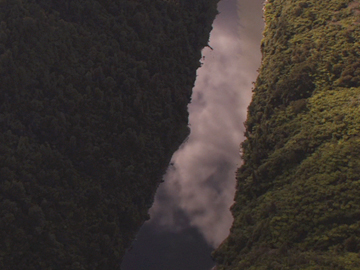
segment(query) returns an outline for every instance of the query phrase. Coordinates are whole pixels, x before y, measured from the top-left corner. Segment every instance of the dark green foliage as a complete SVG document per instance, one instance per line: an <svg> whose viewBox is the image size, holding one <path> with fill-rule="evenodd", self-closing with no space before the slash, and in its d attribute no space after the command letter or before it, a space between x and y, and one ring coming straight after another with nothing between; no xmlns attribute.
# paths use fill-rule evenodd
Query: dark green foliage
<svg viewBox="0 0 360 270"><path fill-rule="evenodd" d="M161 181L172 154L189 134L187 105L190 100L202 49L207 44L212 22L215 17L217 0L191 2L183 0L99 1L0 0L0 240L0 269L23 269L119 269L121 259L138 229L148 217L147 210L151 206L156 189Z"/></svg>
<svg viewBox="0 0 360 270"><path fill-rule="evenodd" d="M237 191L232 211L235 220L230 235L213 255L218 264L218 269L335 269L360 269L359 245L360 229L360 161L359 157L360 149L360 87L359 80L360 2L345 0L311 1L269 0L265 6L266 26L262 43L263 60L259 75L255 85L253 99L249 107L246 128L247 139L242 145L244 163L237 171Z"/></svg>

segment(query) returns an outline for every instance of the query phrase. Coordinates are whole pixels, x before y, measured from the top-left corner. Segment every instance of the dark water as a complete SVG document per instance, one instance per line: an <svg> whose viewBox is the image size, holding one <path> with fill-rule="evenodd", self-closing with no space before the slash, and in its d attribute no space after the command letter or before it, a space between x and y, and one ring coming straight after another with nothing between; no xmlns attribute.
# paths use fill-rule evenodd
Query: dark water
<svg viewBox="0 0 360 270"><path fill-rule="evenodd" d="M206 270L210 270L214 265L210 255L213 250L213 248L208 245L205 240L196 228L189 227L179 232L160 231L151 225L144 225L140 231L135 241L131 250L129 250L122 263L122 270Z"/></svg>

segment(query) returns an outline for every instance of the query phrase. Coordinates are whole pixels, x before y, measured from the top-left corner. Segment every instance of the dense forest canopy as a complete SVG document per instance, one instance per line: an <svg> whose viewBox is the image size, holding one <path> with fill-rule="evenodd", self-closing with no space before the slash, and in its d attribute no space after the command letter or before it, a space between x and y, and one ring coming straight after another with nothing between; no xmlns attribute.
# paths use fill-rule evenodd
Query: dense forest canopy
<svg viewBox="0 0 360 270"><path fill-rule="evenodd" d="M202 48L207 45L212 23L217 13L217 0L140 0L113 1L109 0L66 0L62 1L42 0L0 0L0 250L0 268L5 270L28 269L89 269L110 270L119 269L121 259L139 228L148 217L147 210L152 204L155 191L161 181L172 154L189 134L187 105L190 101Z"/></svg>
<svg viewBox="0 0 360 270"><path fill-rule="evenodd" d="M237 191L232 209L234 220L230 235L213 255L217 262L219 270L262 269L360 269L360 134L360 72L360 2L349 0L267 0L264 8L266 25L261 46L263 58L246 121L246 140L242 143L243 165L237 170Z"/></svg>

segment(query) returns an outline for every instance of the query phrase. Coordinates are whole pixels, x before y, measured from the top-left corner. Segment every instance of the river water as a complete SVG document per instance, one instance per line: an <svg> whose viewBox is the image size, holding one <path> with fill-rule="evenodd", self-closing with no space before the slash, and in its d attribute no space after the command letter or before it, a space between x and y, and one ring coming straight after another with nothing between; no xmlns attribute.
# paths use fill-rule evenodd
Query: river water
<svg viewBox="0 0 360 270"><path fill-rule="evenodd" d="M262 0L222 0L218 6L219 13L214 22L209 44L213 50L207 47L203 51L202 67L198 71L191 104L188 105L191 133L188 139L173 156L171 164L164 178L165 182L158 189L154 204L150 210L151 219L144 224L122 263L122 270L210 270L214 265L209 254L227 237L233 220L229 209L232 204L235 190L235 169L240 166L239 145L243 139L244 128L243 123L246 118L247 107L251 99L252 82L255 81L261 58L260 51L260 42L263 28L262 9Z"/></svg>

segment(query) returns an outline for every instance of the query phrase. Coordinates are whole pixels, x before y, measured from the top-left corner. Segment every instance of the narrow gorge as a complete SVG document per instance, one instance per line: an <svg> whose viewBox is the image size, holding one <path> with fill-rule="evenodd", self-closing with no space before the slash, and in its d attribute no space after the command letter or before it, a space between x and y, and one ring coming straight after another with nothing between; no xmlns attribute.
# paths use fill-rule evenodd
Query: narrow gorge
<svg viewBox="0 0 360 270"><path fill-rule="evenodd" d="M49 0L0 0L0 270L120 270L122 261L145 221L150 219L149 208L154 219L172 229L188 229L209 247L209 267L218 270L288 270L297 269L352 270L360 268L360 1L354 0L268 0L263 3L265 29L258 45L248 41L255 35L248 19L255 14L244 11L257 1L239 0L239 48L225 35L228 25L223 24L218 39L211 44L210 34L220 6L228 0L65 0L61 2ZM257 65L250 56L255 49L261 51L262 59L245 120L243 111L251 97L240 92L251 87L244 81L221 81L222 72L246 78ZM209 58L217 45L233 50L238 65L228 65L229 54L219 57L219 69ZM154 201L156 193L165 176L169 183L166 195L174 200ZM202 72L200 66L213 63L206 78L196 77ZM227 209L232 201L236 179L235 198L231 210L233 221L228 237L231 216ZM213 107L214 115L202 113L209 103ZM159 218L161 211L170 213L172 220ZM233 113L222 111L220 104L227 104ZM195 80L203 84L200 92L194 87ZM217 138L220 131L228 132L224 139ZM241 161L236 158L240 142ZM238 91L226 88L232 82ZM192 121L196 115L200 120L196 126ZM202 151L201 144L209 147L209 152ZM233 180L230 172L237 162Z"/></svg>

